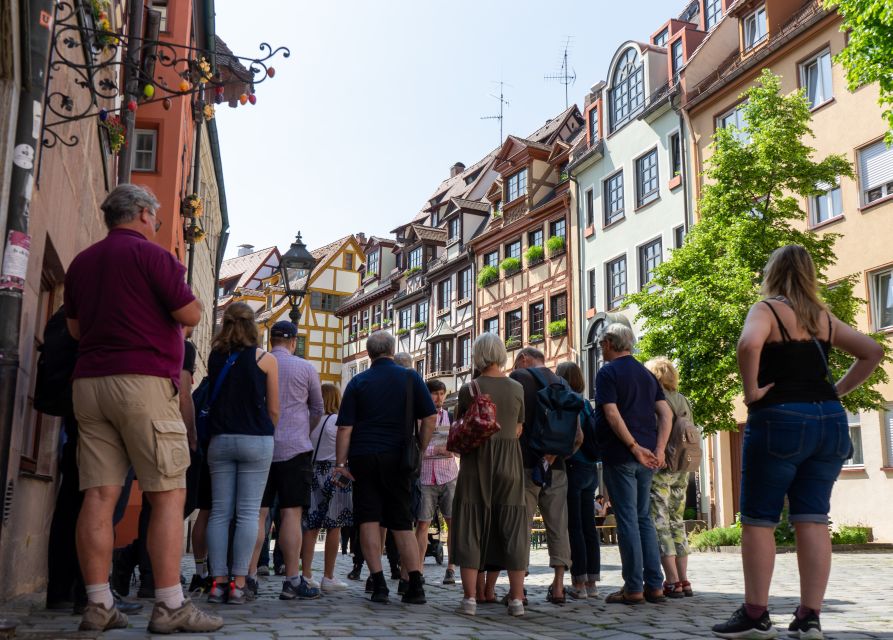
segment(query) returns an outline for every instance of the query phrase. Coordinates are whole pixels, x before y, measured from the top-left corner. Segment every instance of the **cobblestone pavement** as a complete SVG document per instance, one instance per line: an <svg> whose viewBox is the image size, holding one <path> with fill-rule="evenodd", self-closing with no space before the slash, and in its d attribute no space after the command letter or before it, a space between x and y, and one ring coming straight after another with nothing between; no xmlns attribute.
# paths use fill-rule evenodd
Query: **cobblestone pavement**
<svg viewBox="0 0 893 640"><path fill-rule="evenodd" d="M391 584L392 604L374 606L363 591L364 581L349 582L350 590L315 601L278 601L277 596L282 583L279 577L262 578L259 600L243 607L220 605L216 607L228 624L213 637L231 637L245 640L267 638L390 638L405 637L447 640L454 638L634 638L673 640L710 636L710 625L727 617L742 601L740 555L721 553L696 553L690 559L690 576L697 596L660 605L606 605L602 598L571 602L562 607L545 603L546 588L550 580L545 550L537 549L530 555L533 567L527 583L530 605L524 618L510 618L502 605L479 605L476 618L454 613L461 597L461 586L441 586L443 570L428 557L426 566L428 605L400 605L395 583ZM862 554L836 554L822 620L827 638L893 638L893 554L866 553ZM18 618L17 638L97 638L95 633L76 634L77 617L43 610L37 595L0 605L0 617ZM770 608L783 638L791 615L798 602L796 559L793 554L778 555ZM619 557L615 546L603 548L603 583L598 584L603 597L620 586ZM131 628L103 634L107 639L152 637L145 631L151 602L147 601L143 614L130 616ZM339 556L336 575L343 579L351 566L349 557ZM322 550L319 546L314 564L315 575L319 579ZM500 597L508 588L504 577L496 588ZM191 557L183 558L186 575L191 575ZM207 638L211 635L180 635L176 638Z"/></svg>

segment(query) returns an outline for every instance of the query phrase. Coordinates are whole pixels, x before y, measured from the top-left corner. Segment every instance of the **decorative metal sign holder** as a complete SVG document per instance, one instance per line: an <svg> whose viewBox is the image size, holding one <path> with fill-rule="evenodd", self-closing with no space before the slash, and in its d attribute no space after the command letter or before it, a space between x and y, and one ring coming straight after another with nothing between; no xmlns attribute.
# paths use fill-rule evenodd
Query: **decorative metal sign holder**
<svg viewBox="0 0 893 640"><path fill-rule="evenodd" d="M203 96L208 96L216 103L223 103L227 85L242 84L249 86L251 91L238 96L241 103L254 102L253 87L276 74L269 62L281 52L284 58L291 56L287 47L273 48L267 43L260 43L261 56L253 58L140 37L136 35L124 36L107 29L108 21L101 12L96 14L96 4L73 1L56 2L47 72L46 90L41 125L41 146L48 150L59 144L70 148L80 143L79 136L60 130L67 124L89 118L97 118L102 124L126 110L133 112L141 105L162 102L165 108L170 108L172 98L195 96L194 112L203 115L205 107ZM127 100L123 84L127 78L137 78L140 90L139 101ZM52 77L66 69L74 75L73 81L62 88L52 89ZM135 39L140 53L135 64L121 54L126 51L131 39ZM224 64L214 63L217 58L228 60ZM220 66L226 67L226 75L220 73ZM177 78L176 87L171 84L171 78ZM37 177L39 182L40 166L38 162Z"/></svg>

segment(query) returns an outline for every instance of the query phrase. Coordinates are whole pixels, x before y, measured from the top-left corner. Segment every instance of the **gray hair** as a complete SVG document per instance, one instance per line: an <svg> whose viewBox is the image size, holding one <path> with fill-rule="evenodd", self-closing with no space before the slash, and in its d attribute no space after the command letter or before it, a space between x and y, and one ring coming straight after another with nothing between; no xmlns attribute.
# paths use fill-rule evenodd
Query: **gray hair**
<svg viewBox="0 0 893 640"><path fill-rule="evenodd" d="M491 365L496 364L503 368L507 359L507 354L504 342L497 334L486 332L476 338L473 345L473 359L475 367L482 372Z"/></svg>
<svg viewBox="0 0 893 640"><path fill-rule="evenodd" d="M618 322L614 322L606 327L599 337L599 341L604 340L608 341L611 345L613 350L618 352L631 351L635 341L635 337L631 328L625 324Z"/></svg>
<svg viewBox="0 0 893 640"><path fill-rule="evenodd" d="M399 365L405 368L413 368L413 363L412 357L409 353L401 352L394 355L394 361Z"/></svg>
<svg viewBox="0 0 893 640"><path fill-rule="evenodd" d="M545 356L542 351L534 347L528 346L521 349L518 354L517 358L524 358L536 361L537 362L545 362Z"/></svg>
<svg viewBox="0 0 893 640"><path fill-rule="evenodd" d="M381 357L393 357L396 345L396 341L394 337L386 331L376 331L369 336L366 342L366 350L371 360Z"/></svg>
<svg viewBox="0 0 893 640"><path fill-rule="evenodd" d="M149 188L127 183L118 186L110 192L100 207L103 212L106 225L109 229L134 221L143 209L149 209L154 213L161 205Z"/></svg>

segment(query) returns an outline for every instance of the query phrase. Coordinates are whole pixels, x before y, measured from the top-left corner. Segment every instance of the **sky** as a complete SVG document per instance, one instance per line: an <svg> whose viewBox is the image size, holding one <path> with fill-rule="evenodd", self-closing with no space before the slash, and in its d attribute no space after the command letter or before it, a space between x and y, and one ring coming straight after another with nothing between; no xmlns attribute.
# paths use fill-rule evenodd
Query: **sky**
<svg viewBox="0 0 893 640"><path fill-rule="evenodd" d="M577 78L569 88L569 101L581 106L590 87L605 77L613 54L627 40L646 41L663 23L683 10L684 0L638 0L618 3L605 0L570 0L559 4L537 0L252 0L216 0L216 31L237 55L255 57L262 42L291 49L291 57L274 60L275 76L256 86L257 103L233 108L218 106L217 118L231 231L226 257L236 256L238 244L252 244L258 249L276 245L285 252L299 230L310 250L349 234L384 235L414 217L457 161L469 166L500 144L498 121L480 118L499 114L499 80L505 83L504 135L528 135L565 109L565 86L543 76L560 73L565 43L570 36L569 67Z"/></svg>

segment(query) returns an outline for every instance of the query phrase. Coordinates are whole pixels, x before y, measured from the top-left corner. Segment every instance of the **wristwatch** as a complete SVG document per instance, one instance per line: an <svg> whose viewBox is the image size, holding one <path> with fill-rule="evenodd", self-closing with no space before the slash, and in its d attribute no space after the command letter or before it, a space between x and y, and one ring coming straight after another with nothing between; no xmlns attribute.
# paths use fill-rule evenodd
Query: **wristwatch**
<svg viewBox="0 0 893 640"><path fill-rule="evenodd" d="M335 468L346 468L348 464L344 463L336 463L335 466Z"/></svg>

